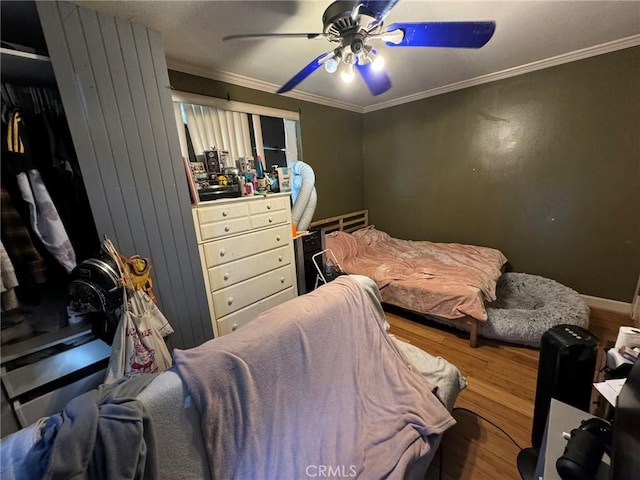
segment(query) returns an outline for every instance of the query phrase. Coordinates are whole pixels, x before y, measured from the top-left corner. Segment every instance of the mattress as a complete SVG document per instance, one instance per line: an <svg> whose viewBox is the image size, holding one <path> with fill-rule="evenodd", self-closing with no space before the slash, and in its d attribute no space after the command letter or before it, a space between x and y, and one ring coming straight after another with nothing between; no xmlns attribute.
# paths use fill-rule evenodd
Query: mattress
<svg viewBox="0 0 640 480"><path fill-rule="evenodd" d="M501 252L493 248L453 243L436 243L425 241L410 241L395 238L370 226L352 233L336 232L326 235L326 245L335 255L342 269L347 273L367 276L374 280L381 291L384 302L417 312L449 319L470 317L483 321L487 319L485 301L490 302L495 300L496 283L507 260Z"/></svg>

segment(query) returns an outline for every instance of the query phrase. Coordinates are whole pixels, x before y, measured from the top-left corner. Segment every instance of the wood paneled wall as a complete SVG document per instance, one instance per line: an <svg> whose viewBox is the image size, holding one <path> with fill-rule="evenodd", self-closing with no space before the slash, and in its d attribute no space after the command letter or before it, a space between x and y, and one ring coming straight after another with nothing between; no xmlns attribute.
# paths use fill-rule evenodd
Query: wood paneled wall
<svg viewBox="0 0 640 480"><path fill-rule="evenodd" d="M155 291L161 308L175 329L170 341L173 347L187 348L199 344L213 336L190 208L190 202L173 114L166 62L161 37L156 31L64 2L37 2L38 10L89 198L98 233L110 237L124 255L138 254L152 259Z"/></svg>

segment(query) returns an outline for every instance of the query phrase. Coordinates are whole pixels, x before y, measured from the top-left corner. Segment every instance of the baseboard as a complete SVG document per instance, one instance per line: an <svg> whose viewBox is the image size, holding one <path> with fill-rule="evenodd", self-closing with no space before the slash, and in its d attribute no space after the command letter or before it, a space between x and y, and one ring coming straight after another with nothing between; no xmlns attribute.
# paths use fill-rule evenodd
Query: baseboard
<svg viewBox="0 0 640 480"><path fill-rule="evenodd" d="M627 315L631 315L631 303L614 300L586 295L581 295L581 296L585 302L590 307L621 313Z"/></svg>

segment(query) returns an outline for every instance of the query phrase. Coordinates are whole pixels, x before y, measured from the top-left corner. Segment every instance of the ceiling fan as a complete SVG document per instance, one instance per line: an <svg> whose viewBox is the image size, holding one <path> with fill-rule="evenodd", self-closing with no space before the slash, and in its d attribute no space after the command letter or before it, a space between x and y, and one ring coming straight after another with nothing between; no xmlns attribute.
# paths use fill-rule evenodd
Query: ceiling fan
<svg viewBox="0 0 640 480"><path fill-rule="evenodd" d="M399 0L344 1L340 0L330 4L325 11L322 19L324 28L322 33L267 33L230 35L223 37L223 41L280 38L325 39L334 44L335 48L315 58L280 88L276 93L284 93L294 88L316 70L322 66L331 73L341 70L341 77L346 82L352 82L357 69L373 96L379 95L391 88L391 80L385 71L383 58L374 47L375 43L380 42L390 47L422 47L479 48L485 45L491 38L495 30L495 21L431 22L395 23L385 27L383 21Z"/></svg>

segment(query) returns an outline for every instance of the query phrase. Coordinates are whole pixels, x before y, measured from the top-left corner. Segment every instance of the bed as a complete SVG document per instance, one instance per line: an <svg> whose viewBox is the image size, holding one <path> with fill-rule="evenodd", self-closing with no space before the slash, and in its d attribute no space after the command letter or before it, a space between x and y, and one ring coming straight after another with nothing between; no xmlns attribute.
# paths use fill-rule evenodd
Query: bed
<svg viewBox="0 0 640 480"><path fill-rule="evenodd" d="M470 326L470 345L476 347L479 323L488 320L485 304L496 300L496 284L507 259L498 249L453 243L437 243L396 239L368 224L368 211L364 210L314 222L311 227L325 231L325 246L332 251L345 273L364 275L373 279L379 288L385 303L425 315L435 320L468 322Z"/></svg>
<svg viewBox="0 0 640 480"><path fill-rule="evenodd" d="M136 467L154 465L144 478L180 478L260 479L338 477L423 479L445 430L455 423L449 412L466 381L454 365L389 335L378 287L367 277L343 276L327 285L269 310L235 332L210 341L190 350L174 350L175 367L155 378L134 400L146 408L146 422L153 425L155 439L140 449L145 458L133 458ZM24 478L25 454L42 426L38 423L2 440L2 479ZM74 452L75 457L94 456L98 450L87 444L86 437L68 434L63 445L64 451ZM96 459L103 466L115 465L121 472L126 466L114 450L109 460ZM128 432L127 445L133 442L134 430Z"/></svg>

